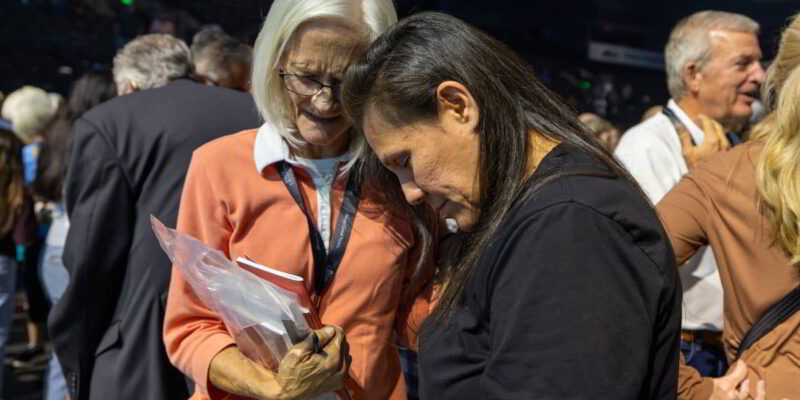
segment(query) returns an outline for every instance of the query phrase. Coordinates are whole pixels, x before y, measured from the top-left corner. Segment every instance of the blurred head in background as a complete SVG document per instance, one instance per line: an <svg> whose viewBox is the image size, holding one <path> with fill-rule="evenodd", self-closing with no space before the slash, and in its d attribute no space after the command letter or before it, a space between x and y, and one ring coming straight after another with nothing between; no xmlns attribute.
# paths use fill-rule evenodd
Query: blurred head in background
<svg viewBox="0 0 800 400"><path fill-rule="evenodd" d="M247 45L217 29L207 29L199 32L194 36L191 47L195 76L202 83L248 92L252 59L252 48Z"/></svg>
<svg viewBox="0 0 800 400"><path fill-rule="evenodd" d="M609 150L613 152L619 142L620 137L621 135L619 130L608 121L594 114L587 113L579 115L579 118L583 123L587 125L600 141L607 146Z"/></svg>
<svg viewBox="0 0 800 400"><path fill-rule="evenodd" d="M61 96L55 93L49 93L40 88L31 86L25 86L8 95L2 106L2 118L10 122L15 133L27 144L41 140L43 134L53 121L63 100Z"/></svg>
<svg viewBox="0 0 800 400"><path fill-rule="evenodd" d="M643 114L641 118L641 122L659 113L664 109L663 105L654 105L646 110Z"/></svg>
<svg viewBox="0 0 800 400"><path fill-rule="evenodd" d="M173 80L190 77L192 69L192 59L190 51L185 42L169 35L163 34L147 34L138 37L127 44L117 53L113 60L113 73L118 95L122 95L140 90L161 87Z"/></svg>

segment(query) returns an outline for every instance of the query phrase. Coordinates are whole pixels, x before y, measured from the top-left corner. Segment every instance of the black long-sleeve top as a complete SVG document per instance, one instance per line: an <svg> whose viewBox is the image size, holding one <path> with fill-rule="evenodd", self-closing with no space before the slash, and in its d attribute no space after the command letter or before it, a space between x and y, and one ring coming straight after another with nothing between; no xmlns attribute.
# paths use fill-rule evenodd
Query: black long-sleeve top
<svg viewBox="0 0 800 400"><path fill-rule="evenodd" d="M631 184L619 178L574 175L562 177L545 184L532 196L515 205L480 258L463 293L462 306L455 311L448 325L429 318L420 338L419 372L421 399L676 399L681 293L672 249L651 206ZM571 146L558 145L542 162L533 176L549 173L607 173L607 168L596 159Z"/></svg>

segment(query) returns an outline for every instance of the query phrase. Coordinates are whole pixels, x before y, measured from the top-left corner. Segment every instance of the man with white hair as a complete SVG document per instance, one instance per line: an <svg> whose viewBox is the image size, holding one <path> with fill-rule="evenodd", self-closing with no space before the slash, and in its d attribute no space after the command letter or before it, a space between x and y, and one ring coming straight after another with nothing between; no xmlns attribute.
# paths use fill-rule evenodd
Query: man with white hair
<svg viewBox="0 0 800 400"><path fill-rule="evenodd" d="M766 76L761 64L762 55L757 36L760 25L744 15L718 11L701 11L682 19L673 29L665 50L665 57L668 88L672 98L661 112L635 126L623 135L615 153L646 192L652 202L656 203L703 157L730 146L724 132L734 130L749 118L760 86ZM687 363L695 369L682 367L679 385L679 398L708 399L714 387L710 379L701 380L698 371L704 376L720 377L727 367L721 341L723 300L721 284L714 257L708 248L704 248L679 269L684 292L683 325L681 348ZM728 376L719 379L735 379Z"/></svg>
<svg viewBox="0 0 800 400"><path fill-rule="evenodd" d="M114 58L113 72L120 96L93 108L75 122L66 188L66 202L70 225L63 257L64 264L70 273L70 282L63 296L55 305L48 321L55 350L62 365L72 400L185 399L189 397L186 380L168 361L161 335L171 264L152 233L149 218L152 214L170 226L175 226L182 187L193 149L218 137L259 125L251 96L238 92L200 84L188 79L193 68L190 52L185 42L167 35L149 33L128 43Z"/></svg>

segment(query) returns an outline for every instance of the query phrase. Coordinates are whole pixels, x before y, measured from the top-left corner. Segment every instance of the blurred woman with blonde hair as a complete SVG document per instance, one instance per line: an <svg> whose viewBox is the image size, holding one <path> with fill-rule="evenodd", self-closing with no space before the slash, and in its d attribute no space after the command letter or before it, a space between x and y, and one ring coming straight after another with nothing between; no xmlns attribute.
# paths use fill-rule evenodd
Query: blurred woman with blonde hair
<svg viewBox="0 0 800 400"><path fill-rule="evenodd" d="M757 399L797 398L800 379L800 305L800 263L800 220L800 116L796 113L800 105L800 19L796 15L783 33L777 56L768 71L762 93L769 115L755 128L750 141L727 152L715 155L688 174L657 206L670 235L679 263L685 261L702 245L710 244L717 260L724 291L725 330L723 336L727 358L733 365L726 376L714 379L701 377L687 368L682 368L679 383L679 398L691 399L726 398L747 398L749 392Z"/></svg>

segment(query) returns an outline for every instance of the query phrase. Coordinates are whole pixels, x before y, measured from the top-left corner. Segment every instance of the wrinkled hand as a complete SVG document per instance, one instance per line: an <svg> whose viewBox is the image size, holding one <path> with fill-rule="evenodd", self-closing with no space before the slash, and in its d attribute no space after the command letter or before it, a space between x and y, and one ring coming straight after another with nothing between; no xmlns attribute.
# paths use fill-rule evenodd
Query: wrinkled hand
<svg viewBox="0 0 800 400"><path fill-rule="evenodd" d="M724 376L718 378L712 379L713 383L713 391L710 400L745 400L750 398L750 382L747 378L747 364L743 361L739 360L733 365ZM759 381L757 385L759 389L764 387L763 381ZM763 392L756 395L763 395L757 400L764 400L765 396Z"/></svg>
<svg viewBox="0 0 800 400"><path fill-rule="evenodd" d="M319 339L319 347L323 350L319 353L314 353L313 335L309 335L305 340L292 347L280 362L276 378L281 394L280 398L293 399L307 399L342 388L352 359L349 354L349 347L342 328L330 326L315 332Z"/></svg>
<svg viewBox="0 0 800 400"><path fill-rule="evenodd" d="M712 155L730 148L730 143L725 135L724 128L717 121L700 114L695 122L704 131L704 139L703 144L696 146L692 145L691 136L686 128L681 126L677 129L681 144L683 156L687 164L689 170L693 169L702 161Z"/></svg>
<svg viewBox="0 0 800 400"><path fill-rule="evenodd" d="M756 393L751 396L750 389L750 380L746 378L748 369L745 361L739 360L733 365L725 375L719 378L712 379L713 383L713 391L710 400L773 400L766 397L766 384L764 380L759 380L756 384Z"/></svg>

